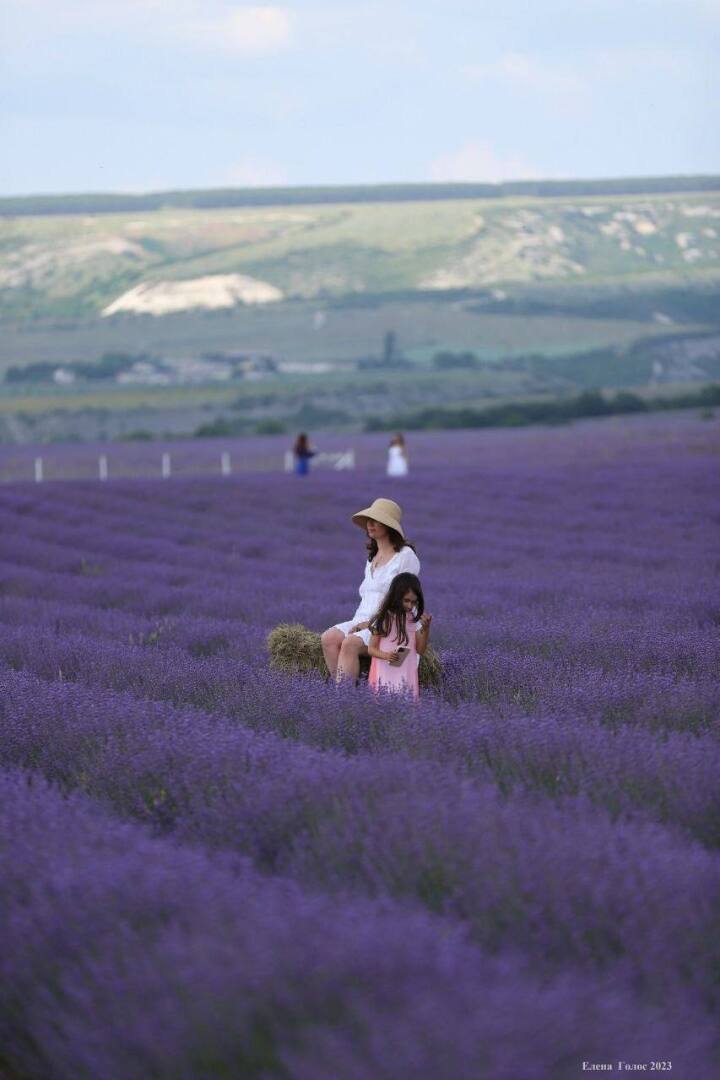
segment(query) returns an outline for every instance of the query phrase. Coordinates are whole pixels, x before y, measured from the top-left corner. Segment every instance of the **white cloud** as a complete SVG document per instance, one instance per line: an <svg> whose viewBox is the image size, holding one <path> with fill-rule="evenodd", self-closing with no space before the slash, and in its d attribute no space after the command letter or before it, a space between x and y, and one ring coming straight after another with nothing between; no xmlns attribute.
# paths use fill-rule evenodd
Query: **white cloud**
<svg viewBox="0 0 720 1080"><path fill-rule="evenodd" d="M200 44L225 51L244 53L271 52L288 45L291 37L291 20L287 8L272 6L248 6L218 12L214 17L204 17L198 20L190 19L181 29L182 35Z"/></svg>
<svg viewBox="0 0 720 1080"><path fill-rule="evenodd" d="M574 72L541 61L526 53L509 51L502 54L492 62L467 66L463 69L463 73L469 78L475 81L493 81L535 92L559 94L577 94L584 91L585 85L580 76Z"/></svg>
<svg viewBox="0 0 720 1080"><path fill-rule="evenodd" d="M461 70L468 80L479 85L490 83L496 90L520 93L530 100L536 99L567 115L582 115L610 87L642 85L643 81L663 79L686 79L693 74L693 55L680 48L672 49L656 45L623 45L605 48L588 48L586 52L576 55L572 62L554 63L525 52L506 51L490 62L467 66Z"/></svg>
<svg viewBox="0 0 720 1080"><path fill-rule="evenodd" d="M498 182L504 180L537 178L538 170L520 154L506 154L496 151L487 141L469 141L456 151L440 156L431 162L429 170L429 178L434 181L443 182Z"/></svg>

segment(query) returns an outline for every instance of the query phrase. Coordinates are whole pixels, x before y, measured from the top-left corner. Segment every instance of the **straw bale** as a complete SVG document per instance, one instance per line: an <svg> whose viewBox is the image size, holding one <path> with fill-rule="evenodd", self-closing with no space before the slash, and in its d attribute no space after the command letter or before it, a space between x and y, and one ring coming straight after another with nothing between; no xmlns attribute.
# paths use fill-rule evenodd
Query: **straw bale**
<svg viewBox="0 0 720 1080"><path fill-rule="evenodd" d="M267 640L271 666L276 669L288 673L309 673L316 670L327 675L319 634L309 630L301 624L291 624L283 623L275 627L269 634Z"/></svg>

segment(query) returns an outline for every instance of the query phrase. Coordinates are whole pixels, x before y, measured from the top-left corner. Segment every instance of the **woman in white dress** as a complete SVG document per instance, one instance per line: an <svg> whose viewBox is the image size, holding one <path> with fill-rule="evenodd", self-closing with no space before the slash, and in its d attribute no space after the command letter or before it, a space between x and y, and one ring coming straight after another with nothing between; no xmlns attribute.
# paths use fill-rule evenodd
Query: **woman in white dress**
<svg viewBox="0 0 720 1080"><path fill-rule="evenodd" d="M408 472L408 460L404 437L401 433L397 433L392 439L388 447L387 475L391 477L407 476Z"/></svg>
<svg viewBox="0 0 720 1080"><path fill-rule="evenodd" d="M400 506L392 500L379 498L371 506L353 515L352 521L366 532L368 537L368 555L363 580L360 586L360 603L352 619L335 625L324 632L321 638L324 656L330 675L339 680L358 678L360 657L367 654L370 638L369 623L378 610L393 578L399 573L406 572L419 575L420 563L414 549L406 539L401 524L402 512Z"/></svg>

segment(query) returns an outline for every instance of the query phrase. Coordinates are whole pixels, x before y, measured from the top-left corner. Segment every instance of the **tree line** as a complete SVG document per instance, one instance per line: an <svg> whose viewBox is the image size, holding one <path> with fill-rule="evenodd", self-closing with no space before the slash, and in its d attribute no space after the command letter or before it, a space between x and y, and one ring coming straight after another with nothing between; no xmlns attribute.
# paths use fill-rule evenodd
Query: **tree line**
<svg viewBox="0 0 720 1080"><path fill-rule="evenodd" d="M534 180L497 183L407 183L364 185L202 189L198 190L155 192L143 194L83 193L72 194L15 196L0 198L0 216L49 215L151 211L165 208L182 209L214 209L238 207L335 203L365 203L500 198L514 196L532 197L638 195L711 191L720 191L720 175L683 176L572 180Z"/></svg>
<svg viewBox="0 0 720 1080"><path fill-rule="evenodd" d="M552 424L565 423L578 419L695 407L711 408L720 405L720 383L713 383L698 389L664 396L644 397L630 391L620 390L610 397L599 390L586 390L574 396L522 402L509 402L482 409L469 407L459 408L432 407L387 417L373 417L365 423L365 431L426 430L502 427L517 427L535 424Z"/></svg>

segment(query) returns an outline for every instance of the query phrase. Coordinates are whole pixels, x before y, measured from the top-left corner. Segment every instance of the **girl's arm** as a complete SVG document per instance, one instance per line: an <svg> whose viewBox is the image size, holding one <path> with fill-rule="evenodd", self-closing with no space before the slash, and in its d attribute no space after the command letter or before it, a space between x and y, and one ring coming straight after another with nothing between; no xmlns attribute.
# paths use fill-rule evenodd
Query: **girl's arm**
<svg viewBox="0 0 720 1080"><path fill-rule="evenodd" d="M353 625L350 630L350 633L354 633L368 628L370 624L369 620L358 623Z"/></svg>
<svg viewBox="0 0 720 1080"><path fill-rule="evenodd" d="M385 652L378 647L381 639L379 635L372 635L368 648L368 652L370 656L381 660L392 661L397 658L397 652Z"/></svg>
<svg viewBox="0 0 720 1080"><path fill-rule="evenodd" d="M423 655L426 651L429 640L432 616L428 614L424 614L420 620L422 626L420 630L416 631L416 650L419 655Z"/></svg>

